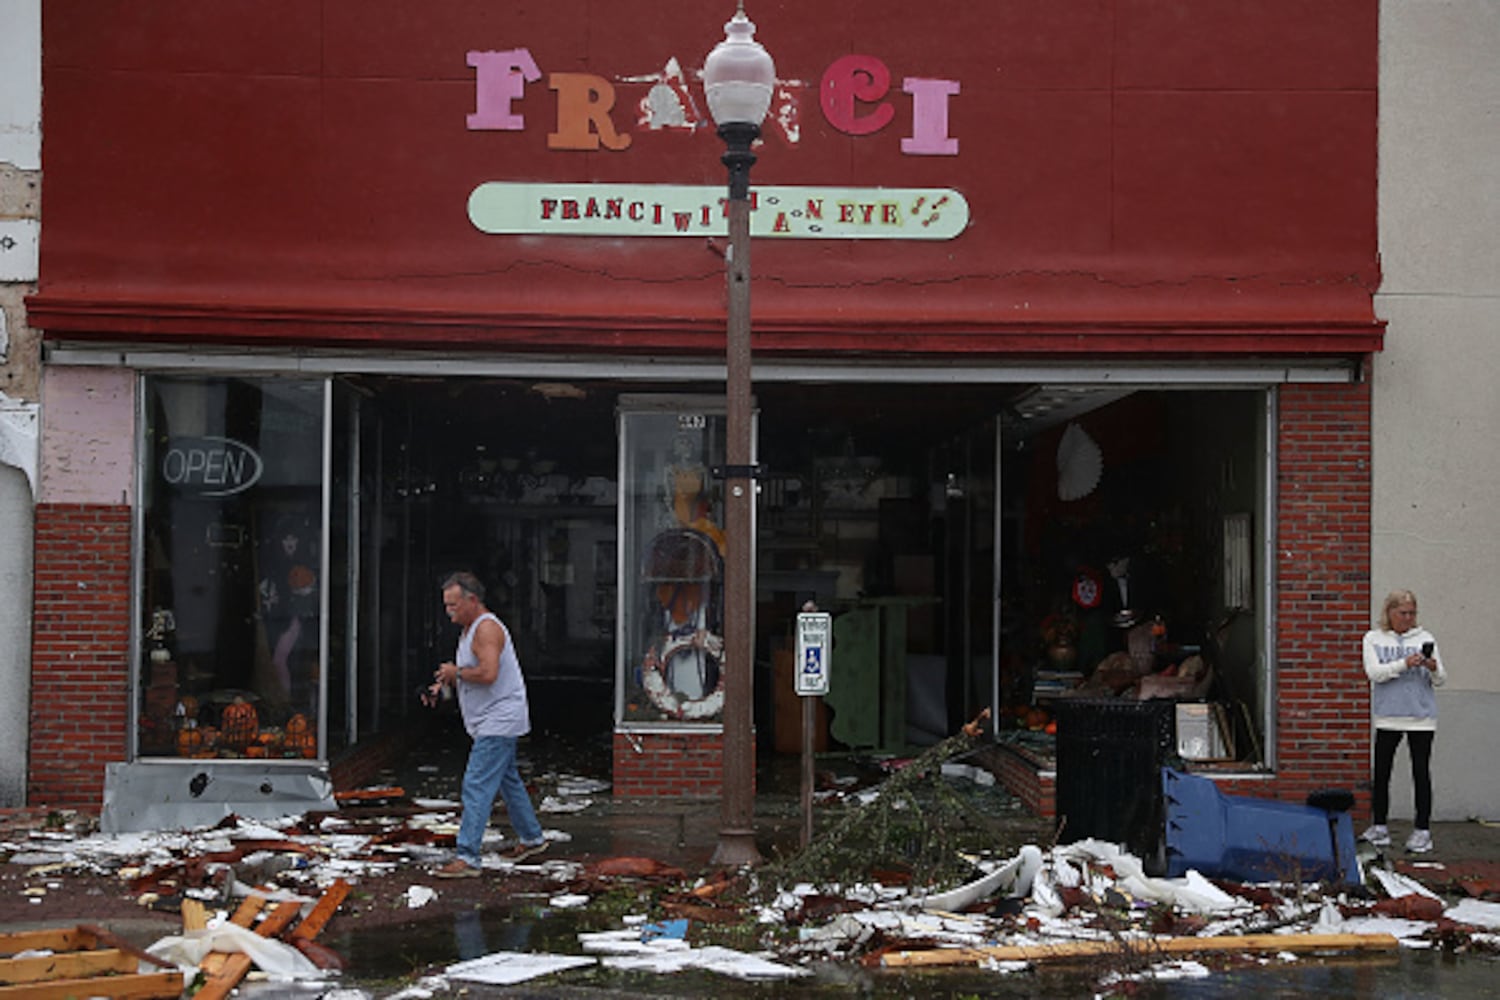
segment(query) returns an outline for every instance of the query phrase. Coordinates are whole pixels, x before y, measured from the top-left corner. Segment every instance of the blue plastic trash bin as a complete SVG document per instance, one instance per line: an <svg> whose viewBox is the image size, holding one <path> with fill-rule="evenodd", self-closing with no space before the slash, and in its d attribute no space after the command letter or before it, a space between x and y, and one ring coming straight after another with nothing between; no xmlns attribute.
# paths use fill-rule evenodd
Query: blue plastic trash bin
<svg viewBox="0 0 1500 1000"><path fill-rule="evenodd" d="M1165 818L1164 841L1168 877L1179 877L1192 868L1206 876L1250 882L1269 881L1332 881L1353 884L1361 883L1352 820L1345 810L1223 794L1210 779L1165 768L1161 770Z"/></svg>

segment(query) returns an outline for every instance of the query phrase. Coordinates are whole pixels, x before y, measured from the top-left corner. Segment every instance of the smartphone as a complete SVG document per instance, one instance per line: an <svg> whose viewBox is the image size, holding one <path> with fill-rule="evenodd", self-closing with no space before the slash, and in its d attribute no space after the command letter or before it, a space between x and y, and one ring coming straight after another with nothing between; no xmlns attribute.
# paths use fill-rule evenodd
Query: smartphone
<svg viewBox="0 0 1500 1000"><path fill-rule="evenodd" d="M1421 649L1421 653L1424 658L1430 658L1434 651L1434 643L1429 641L1422 644Z"/></svg>

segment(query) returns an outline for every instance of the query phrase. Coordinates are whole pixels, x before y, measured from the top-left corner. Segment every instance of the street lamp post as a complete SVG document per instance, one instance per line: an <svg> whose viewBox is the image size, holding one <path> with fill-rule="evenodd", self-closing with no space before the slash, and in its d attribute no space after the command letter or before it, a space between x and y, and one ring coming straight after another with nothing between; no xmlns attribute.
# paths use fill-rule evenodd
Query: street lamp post
<svg viewBox="0 0 1500 1000"><path fill-rule="evenodd" d="M770 105L776 75L771 57L754 38L754 26L745 15L742 0L735 15L725 26L726 36L705 59L703 77L709 109L727 149L721 160L728 169L727 331L726 370L727 415L725 609L725 698L723 712L723 779L721 828L712 863L730 866L752 865L762 860L755 843L754 819L753 664L753 510L755 485L751 448L750 206L749 174L756 157L750 150Z"/></svg>

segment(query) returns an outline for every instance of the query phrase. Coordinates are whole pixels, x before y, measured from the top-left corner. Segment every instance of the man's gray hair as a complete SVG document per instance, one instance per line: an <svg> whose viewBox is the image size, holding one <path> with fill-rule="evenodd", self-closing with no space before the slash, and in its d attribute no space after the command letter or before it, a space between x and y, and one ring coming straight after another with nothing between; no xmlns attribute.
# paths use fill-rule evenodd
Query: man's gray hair
<svg viewBox="0 0 1500 1000"><path fill-rule="evenodd" d="M485 588L483 584L474 574L465 571L453 572L445 577L439 591L445 591L451 587L456 586L466 593L474 596L482 603L485 597Z"/></svg>

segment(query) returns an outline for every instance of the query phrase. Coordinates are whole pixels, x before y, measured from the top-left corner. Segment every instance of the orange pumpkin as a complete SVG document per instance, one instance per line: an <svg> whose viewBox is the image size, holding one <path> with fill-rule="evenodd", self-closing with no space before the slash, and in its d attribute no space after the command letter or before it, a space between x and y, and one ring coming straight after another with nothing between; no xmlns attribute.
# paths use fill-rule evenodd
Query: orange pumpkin
<svg viewBox="0 0 1500 1000"><path fill-rule="evenodd" d="M298 732L293 732L289 722L285 739L284 748L288 756L299 756L309 759L314 759L317 755L317 737L315 733L307 729L305 725Z"/></svg>
<svg viewBox="0 0 1500 1000"><path fill-rule="evenodd" d="M305 733L309 730L309 722L305 715L300 712L291 716L286 723L285 727L285 731L288 737L299 735Z"/></svg>
<svg viewBox="0 0 1500 1000"><path fill-rule="evenodd" d="M254 706L237 696L234 701L224 709L221 721L221 738L224 743L235 748L243 748L256 741L259 730L258 716Z"/></svg>
<svg viewBox="0 0 1500 1000"><path fill-rule="evenodd" d="M191 722L177 732L177 749L180 756L191 756L202 748L203 740L203 733Z"/></svg>
<svg viewBox="0 0 1500 1000"><path fill-rule="evenodd" d="M254 744L245 748L245 756L249 758L263 758L267 757L267 750L265 746L260 744Z"/></svg>

